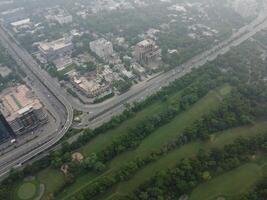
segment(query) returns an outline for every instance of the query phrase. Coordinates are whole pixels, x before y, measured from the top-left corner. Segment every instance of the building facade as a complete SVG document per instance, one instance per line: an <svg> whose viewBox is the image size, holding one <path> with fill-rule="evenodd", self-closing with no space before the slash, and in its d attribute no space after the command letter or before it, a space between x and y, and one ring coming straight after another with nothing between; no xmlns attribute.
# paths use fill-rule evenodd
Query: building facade
<svg viewBox="0 0 267 200"><path fill-rule="evenodd" d="M2 114L0 114L0 143L6 142L8 139L13 138L15 137L15 133L14 132Z"/></svg>
<svg viewBox="0 0 267 200"><path fill-rule="evenodd" d="M112 43L108 41L103 38L96 40L92 42L90 42L90 47L91 51L95 53L95 54L101 58L105 59L111 56L112 56L113 52L113 47Z"/></svg>
<svg viewBox="0 0 267 200"><path fill-rule="evenodd" d="M3 115L10 126L17 136L19 135L32 130L42 124L46 123L48 119L47 114L43 106L37 97L35 97L29 88L25 85L20 85L16 87L11 88L2 95L0 101L0 109Z"/></svg>
<svg viewBox="0 0 267 200"><path fill-rule="evenodd" d="M156 60L160 58L161 56L161 52L160 48L156 45L154 41L150 39L147 39L140 42L135 46L134 55L135 60L140 63L144 64L148 64L148 63Z"/></svg>

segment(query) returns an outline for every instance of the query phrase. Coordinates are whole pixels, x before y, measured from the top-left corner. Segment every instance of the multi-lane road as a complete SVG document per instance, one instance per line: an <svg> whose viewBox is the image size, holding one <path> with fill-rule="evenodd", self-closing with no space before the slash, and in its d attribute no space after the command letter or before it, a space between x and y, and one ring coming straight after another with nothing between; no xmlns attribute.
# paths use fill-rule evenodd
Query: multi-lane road
<svg viewBox="0 0 267 200"><path fill-rule="evenodd" d="M43 134L44 136L28 143L0 157L0 177L6 175L10 169L28 161L32 158L56 144L64 135L71 126L73 117L73 109L89 112L91 113L87 121L80 125L83 127L89 127L94 128L109 120L113 116L123 111L124 107L124 103L128 102L139 101L159 90L174 80L183 76L188 73L190 73L193 68L197 68L204 65L207 62L216 59L219 55L224 54L230 50L232 46L237 46L251 37L261 30L267 27L267 18L266 9L264 8L259 17L249 24L243 27L236 32L228 39L216 45L212 48L196 56L187 62L176 68L160 75L150 80L137 84L129 91L122 95L102 103L93 105L87 105L75 100L67 94L53 78L51 78L47 72L43 71L30 54L18 44L16 40L2 27L0 27L0 41L6 48L10 54L17 62L24 72L26 73L32 88L42 99L46 106L53 114L57 122L57 128L53 134Z"/></svg>
<svg viewBox="0 0 267 200"><path fill-rule="evenodd" d="M0 40L1 42L21 68L27 76L27 81L42 100L42 101L52 114L55 119L56 123L55 129L53 133L46 133L34 140L13 150L8 153L1 156L0 159L0 176L5 175L12 167L17 166L27 161L57 143L65 134L70 127L72 123L73 115L73 110L71 105L65 97L54 87L53 83L48 82L44 79L42 75L36 66L38 66L37 63L28 62L27 58L23 57L24 53L22 49L13 41L3 28L0 28Z"/></svg>

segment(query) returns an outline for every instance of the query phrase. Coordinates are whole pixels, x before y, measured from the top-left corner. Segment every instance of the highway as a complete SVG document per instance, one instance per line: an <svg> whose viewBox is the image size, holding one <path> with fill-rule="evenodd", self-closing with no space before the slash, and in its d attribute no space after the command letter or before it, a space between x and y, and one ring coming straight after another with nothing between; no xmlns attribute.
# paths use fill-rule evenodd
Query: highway
<svg viewBox="0 0 267 200"><path fill-rule="evenodd" d="M15 44L1 27L0 32L1 37L0 38L1 42L6 48L10 54L19 65L23 71L27 74L28 82L32 88L52 114L55 117L57 126L54 133L43 133L43 137L40 137L24 145L19 147L8 153L1 156L0 159L0 177L5 175L13 167L19 166L20 164L25 162L56 144L65 134L68 130L72 124L73 114L73 110L71 105L64 96L57 92L53 84L44 80L38 69L34 69L29 66L34 63L26 61L28 59L22 59L24 54L21 54L22 50Z"/></svg>
<svg viewBox="0 0 267 200"><path fill-rule="evenodd" d="M58 130L51 134L22 146L7 154L0 157L0 177L6 175L12 167L20 166L20 163L26 162L35 156L55 145L64 135L71 126L73 117L73 109L75 109L91 113L88 119L80 128L89 127L94 128L102 124L107 121L113 116L123 111L124 107L124 103L143 100L143 99L164 87L174 80L183 76L188 73L190 73L193 68L197 68L204 65L206 63L215 59L220 55L227 53L233 46L237 46L251 37L261 30L267 27L267 13L265 7L257 19L235 32L230 38L218 44L211 49L204 52L196 56L187 62L170 71L163 73L155 78L148 81L137 84L128 92L115 98L99 104L86 105L79 102L70 97L51 76L41 69L41 68L27 51L20 46L7 32L3 27L0 27L0 40L7 49L10 54L17 62L30 79L29 83L36 93L40 94L42 98L49 110L51 109L58 121Z"/></svg>

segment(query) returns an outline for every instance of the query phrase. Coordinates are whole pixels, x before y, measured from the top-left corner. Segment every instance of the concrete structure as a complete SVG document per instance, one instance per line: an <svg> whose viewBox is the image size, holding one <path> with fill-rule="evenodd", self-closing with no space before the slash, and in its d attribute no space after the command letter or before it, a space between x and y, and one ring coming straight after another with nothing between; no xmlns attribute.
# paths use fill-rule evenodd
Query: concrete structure
<svg viewBox="0 0 267 200"><path fill-rule="evenodd" d="M154 41L150 39L146 39L138 43L135 47L134 54L134 58L135 58L137 62L144 64L149 64L149 62L155 61L161 57L161 52L160 48L156 45Z"/></svg>
<svg viewBox="0 0 267 200"><path fill-rule="evenodd" d="M92 42L90 42L90 48L95 54L101 58L105 59L109 57L110 56L112 56L113 52L113 47L112 43L108 41L103 38L96 40Z"/></svg>
<svg viewBox="0 0 267 200"><path fill-rule="evenodd" d="M7 121L10 125L14 132L18 135L31 130L35 128L41 124L47 122L47 115L40 101L34 95L29 88L25 85L22 85L12 88L11 88L2 95L0 99L0 109Z"/></svg>
<svg viewBox="0 0 267 200"><path fill-rule="evenodd" d="M67 55L72 53L73 47L73 45L70 39L62 38L57 40L49 42L41 42L38 47L43 57L44 57L48 60L52 60L58 57Z"/></svg>

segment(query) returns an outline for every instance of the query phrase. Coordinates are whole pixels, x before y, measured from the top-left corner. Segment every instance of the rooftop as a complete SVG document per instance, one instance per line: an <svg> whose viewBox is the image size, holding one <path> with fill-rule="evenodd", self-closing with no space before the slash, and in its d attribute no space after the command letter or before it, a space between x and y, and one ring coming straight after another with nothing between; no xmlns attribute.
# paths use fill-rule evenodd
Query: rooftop
<svg viewBox="0 0 267 200"><path fill-rule="evenodd" d="M28 18L26 19L21 20L11 23L11 25L17 27L17 26L21 26L27 24L31 23L30 22L30 19Z"/></svg>
<svg viewBox="0 0 267 200"><path fill-rule="evenodd" d="M56 50L63 48L67 46L71 45L71 42L65 38L62 38L54 41L48 42L41 42L40 44L40 48L45 51L47 51L51 49Z"/></svg>
<svg viewBox="0 0 267 200"><path fill-rule="evenodd" d="M7 119L7 121L11 121L18 117L20 115L24 113L33 108L34 109L40 109L42 106L41 102L35 97L30 89L25 85L19 85L19 86L11 88L2 95L1 94L0 101L0 109L3 114Z"/></svg>
<svg viewBox="0 0 267 200"><path fill-rule="evenodd" d="M149 39L145 39L147 40L144 40L138 43L137 46L141 47L145 47L150 45L155 43L151 40Z"/></svg>

